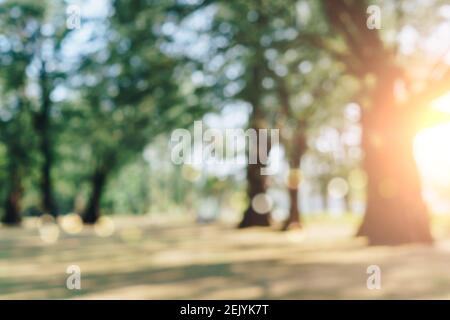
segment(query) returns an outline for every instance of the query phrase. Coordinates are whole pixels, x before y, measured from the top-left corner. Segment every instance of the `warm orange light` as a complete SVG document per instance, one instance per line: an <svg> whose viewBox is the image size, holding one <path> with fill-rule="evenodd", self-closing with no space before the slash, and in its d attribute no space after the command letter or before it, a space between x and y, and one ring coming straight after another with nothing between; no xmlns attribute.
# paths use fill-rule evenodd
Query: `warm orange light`
<svg viewBox="0 0 450 320"><path fill-rule="evenodd" d="M443 96L433 101L431 105L433 109L437 110L438 111L446 113L450 113L450 92Z"/></svg>
<svg viewBox="0 0 450 320"><path fill-rule="evenodd" d="M420 131L416 136L414 142L414 153L425 188L425 194L432 195L428 201L431 207L440 207L440 202L448 202L448 199L444 199L435 195L446 194L450 189L450 92L432 103L426 119L422 119L427 128Z"/></svg>
<svg viewBox="0 0 450 320"><path fill-rule="evenodd" d="M425 179L430 180L430 182L438 183L442 185L448 184L450 187L450 123L446 123L422 130L417 135L414 142L414 147L415 157L421 172Z"/></svg>

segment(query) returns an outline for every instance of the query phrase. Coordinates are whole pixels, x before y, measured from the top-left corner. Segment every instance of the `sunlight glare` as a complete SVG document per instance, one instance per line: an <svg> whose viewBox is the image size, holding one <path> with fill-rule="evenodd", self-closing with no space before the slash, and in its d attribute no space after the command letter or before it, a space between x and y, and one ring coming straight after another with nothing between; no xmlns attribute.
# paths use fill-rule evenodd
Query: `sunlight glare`
<svg viewBox="0 0 450 320"><path fill-rule="evenodd" d="M414 151L416 160L418 163L422 176L427 180L433 183L437 183L440 185L450 185L450 123L448 123L424 129L417 134L414 143Z"/></svg>
<svg viewBox="0 0 450 320"><path fill-rule="evenodd" d="M450 92L448 92L448 93L440 97L432 102L431 107L437 111L443 112L450 113Z"/></svg>
<svg viewBox="0 0 450 320"><path fill-rule="evenodd" d="M414 142L414 153L425 188L425 193L434 195L428 198L432 208L440 207L445 202L449 200L437 195L447 194L450 190L450 122L446 119L450 110L450 93L436 99L431 105L433 113L440 112L439 121L436 121L435 124L420 131L416 136Z"/></svg>

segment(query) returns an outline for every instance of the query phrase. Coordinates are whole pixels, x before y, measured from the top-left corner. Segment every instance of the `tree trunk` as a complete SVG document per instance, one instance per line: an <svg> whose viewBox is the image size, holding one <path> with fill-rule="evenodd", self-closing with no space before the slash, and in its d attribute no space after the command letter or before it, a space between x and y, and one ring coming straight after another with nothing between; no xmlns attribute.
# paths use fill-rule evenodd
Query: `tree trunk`
<svg viewBox="0 0 450 320"><path fill-rule="evenodd" d="M97 221L100 216L100 204L105 185L107 176L106 171L99 169L95 171L92 177L92 187L91 196L88 203L87 207L83 215L83 222L87 224L93 224Z"/></svg>
<svg viewBox="0 0 450 320"><path fill-rule="evenodd" d="M288 178L288 189L290 204L289 214L282 227L282 231L284 231L295 228L300 228L301 226L300 212L298 199L299 185L301 182L300 172L299 170L301 159L306 150L306 138L303 128L300 128L295 131L293 139L290 146L287 148L289 160L290 170Z"/></svg>
<svg viewBox="0 0 450 320"><path fill-rule="evenodd" d="M323 177L319 178L318 185L318 191L320 198L321 204L321 208L322 212L321 213L328 215L330 212L328 204L328 175L327 177Z"/></svg>
<svg viewBox="0 0 450 320"><path fill-rule="evenodd" d="M297 188L289 188L289 193L290 205L289 214L286 220L283 222L282 231L286 231L292 229L301 228L300 216L300 212L298 198L298 193L299 189Z"/></svg>
<svg viewBox="0 0 450 320"><path fill-rule="evenodd" d="M7 225L19 225L21 222L21 217L20 202L22 195L22 187L20 178L18 173L14 171L11 175L11 182L10 180L11 185L4 204L4 215L2 219L2 222Z"/></svg>
<svg viewBox="0 0 450 320"><path fill-rule="evenodd" d="M53 163L52 154L49 140L47 136L43 137L43 139L41 147L41 151L44 157L44 162L41 169L41 183L42 203L42 207L45 213L48 213L54 216L58 215L56 205L54 201L53 194L53 187L51 175L51 171Z"/></svg>
<svg viewBox="0 0 450 320"><path fill-rule="evenodd" d="M40 183L41 193L41 204L43 212L55 216L57 215L57 209L53 195L53 187L51 175L51 171L53 166L53 154L51 136L51 105L49 85L48 80L48 76L45 70L45 63L43 63L40 75L41 95L41 110L35 119L35 126L40 138L40 152L43 158L43 162L41 168L41 179Z"/></svg>
<svg viewBox="0 0 450 320"><path fill-rule="evenodd" d="M363 90L369 89L372 95L366 96L372 105L363 106L371 109L364 108L362 121L363 133L364 166L368 176L368 194L366 214L358 234L367 236L371 245L384 244L391 245L416 242L428 243L432 242L428 214L421 195L421 188L412 146L417 129L414 124L418 111L416 106L424 107L427 99L448 86L446 79L437 83L439 88L429 88L428 92L409 98L410 105L405 106L395 100L395 80L403 78L408 84L407 73L396 65L396 52L385 46L378 32L361 27L366 22L365 12L367 8L363 1L323 1L331 28L342 36L349 50L349 55L336 54L337 58L346 65L348 71L364 82L362 76L376 81L368 81Z"/></svg>
<svg viewBox="0 0 450 320"><path fill-rule="evenodd" d="M352 201L352 197L350 191L346 194L343 199L344 201L345 209L345 213L348 214L352 214L353 212Z"/></svg>
<svg viewBox="0 0 450 320"><path fill-rule="evenodd" d="M260 171L263 166L259 163L255 164L249 164L247 167L247 183L248 181L247 193L249 200L249 205L244 214L243 218L238 227L241 228L245 228L255 226L270 226L270 213L259 213L255 211L252 205L252 200L256 195L261 194L265 194L267 190L267 176L261 175Z"/></svg>
<svg viewBox="0 0 450 320"><path fill-rule="evenodd" d="M362 224L358 232L359 236L367 236L371 245L392 245L416 242L431 243L432 241L427 210L422 198L420 180L413 153L413 139L417 130L414 125L414 109L396 106L394 92L394 85L395 77L388 75L384 77L378 77L378 83L371 100L373 104L369 113L363 115L363 140L362 144L365 155L364 166L368 176L368 189L366 213Z"/></svg>
<svg viewBox="0 0 450 320"><path fill-rule="evenodd" d="M267 176L261 174L261 170L266 166L260 162L259 155L259 144L258 130L265 127L265 123L263 111L260 106L260 95L262 91L261 85L262 75L261 70L258 66L264 63L264 57L259 53L254 57L255 63L252 69L250 84L246 89L246 97L252 106L252 111L249 118L250 125L250 129L257 131L257 141L252 141L256 144L255 149L257 155L257 160L255 164L247 164L247 194L249 201L249 205L243 214L243 218L237 228L245 228L255 226L270 226L270 211L265 213L257 213L252 206L252 199L259 194L265 194L267 190ZM271 143L268 139L267 153L269 153L271 148ZM261 63L256 63L257 60Z"/></svg>

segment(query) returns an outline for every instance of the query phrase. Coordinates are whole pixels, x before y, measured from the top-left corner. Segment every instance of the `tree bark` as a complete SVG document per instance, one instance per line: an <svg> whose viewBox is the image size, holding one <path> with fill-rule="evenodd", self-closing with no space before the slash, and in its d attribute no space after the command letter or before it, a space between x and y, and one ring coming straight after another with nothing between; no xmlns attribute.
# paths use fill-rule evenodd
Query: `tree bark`
<svg viewBox="0 0 450 320"><path fill-rule="evenodd" d="M267 176L261 174L261 170L266 166L259 160L259 141L258 130L265 127L265 121L263 112L260 105L260 95L263 89L261 88L262 72L261 68L259 66L264 64L264 58L260 53L256 54L254 59L255 63L252 69L250 83L245 92L246 99L252 104L252 111L249 118L250 123L249 128L257 131L257 141L252 141L256 144L255 149L257 155L257 160L255 164L247 164L247 193L249 204L243 215L243 220L239 223L238 228L245 228L255 226L270 226L270 212L260 214L254 210L252 206L252 200L257 194L266 193L267 189ZM267 154L270 152L271 147L271 143L268 139Z"/></svg>
<svg viewBox="0 0 450 320"><path fill-rule="evenodd" d="M103 194L104 188L106 184L107 175L106 171L101 169L97 169L94 173L91 180L92 186L91 196L88 203L87 207L83 215L83 222L87 224L93 224L97 221L100 216L100 208L101 198Z"/></svg>
<svg viewBox="0 0 450 320"><path fill-rule="evenodd" d="M358 235L367 237L370 245L393 245L416 242L431 243L432 239L427 209L422 198L420 180L415 160L413 154L413 140L417 130L414 124L414 109L396 106L394 92L395 77L389 74L384 68L385 76L378 76L377 85L371 100L373 104L369 112L363 115L363 139L362 144L365 155L364 166L368 176L368 194L366 212L363 222L359 230Z"/></svg>
<svg viewBox="0 0 450 320"><path fill-rule="evenodd" d="M289 188L288 194L289 192L290 205L289 214L287 218L283 223L281 231L286 231L292 229L296 229L301 228L300 212L298 199L298 195L299 189L297 188Z"/></svg>
<svg viewBox="0 0 450 320"><path fill-rule="evenodd" d="M41 190L41 204L43 212L55 216L57 215L57 209L53 194L53 186L51 174L53 163L53 155L51 135L51 105L49 85L48 80L48 76L45 69L45 63L43 63L40 75L41 95L41 108L40 112L35 119L35 126L40 138L39 147L43 160L41 168L40 186Z"/></svg>
<svg viewBox="0 0 450 320"><path fill-rule="evenodd" d="M378 32L361 27L365 24L367 4L362 1L323 1L331 29L338 33L346 43L349 53L345 55L320 41L319 46L325 49L346 65L347 71L360 79L370 75L375 81L373 90L371 85L366 85L372 95L362 92L372 103L364 107L362 120L363 132L362 144L365 155L364 166L368 176L368 197L365 217L358 233L368 237L370 244L382 244L391 245L416 242L431 243L432 241L427 210L421 195L421 187L412 147L414 137L417 131L414 123L418 113L418 107L422 108L444 90L448 90L450 72L446 72L438 81L430 79L426 90L419 93L410 92L408 106L395 101L394 87L396 79L402 79L408 84L407 73L396 65L396 52L385 46Z"/></svg>
<svg viewBox="0 0 450 320"><path fill-rule="evenodd" d="M349 192L345 195L343 199L344 201L345 209L345 213L350 214L352 214L353 213L352 200L351 194L349 189Z"/></svg>
<svg viewBox="0 0 450 320"><path fill-rule="evenodd" d="M289 214L286 220L283 222L282 231L286 231L290 229L301 227L301 221L298 197L299 187L300 182L299 170L301 159L306 150L306 139L303 127L296 129L290 146L287 148L288 154L288 158L290 169L290 174L288 178L288 189L290 204Z"/></svg>
<svg viewBox="0 0 450 320"><path fill-rule="evenodd" d="M9 225L19 225L21 222L21 215L20 202L22 195L23 190L22 189L21 180L18 172L14 170L11 174L10 183L11 183L9 192L8 193L4 205L4 215L2 219L2 223Z"/></svg>
<svg viewBox="0 0 450 320"><path fill-rule="evenodd" d="M253 209L251 201L257 194L266 193L267 189L267 179L265 175L261 175L260 171L263 166L259 163L255 164L249 164L247 167L247 180L248 184L247 193L249 200L249 205L244 213L243 218L238 227L241 228L245 228L255 226L270 226L270 213L264 213L262 214L257 212Z"/></svg>
<svg viewBox="0 0 450 320"><path fill-rule="evenodd" d="M54 200L53 193L53 185L51 175L51 171L53 164L53 160L51 148L49 138L46 133L42 138L41 151L43 155L44 159L41 170L41 183L42 203L42 207L45 213L48 213L54 216L57 216L57 208Z"/></svg>

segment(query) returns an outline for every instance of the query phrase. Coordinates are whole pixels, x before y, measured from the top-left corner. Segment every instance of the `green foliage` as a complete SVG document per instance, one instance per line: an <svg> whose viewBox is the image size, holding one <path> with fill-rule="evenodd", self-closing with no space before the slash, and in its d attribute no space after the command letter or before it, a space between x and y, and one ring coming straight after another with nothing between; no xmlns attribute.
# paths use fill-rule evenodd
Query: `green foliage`
<svg viewBox="0 0 450 320"><path fill-rule="evenodd" d="M357 51L369 40L373 40L380 53L395 52L397 43L389 39L389 29L400 30L406 19L401 13L409 14L409 23L423 35L434 27L433 20L420 27L421 17L435 12L444 1L438 1L425 12L416 12L405 2L387 2L383 30L371 32L343 27L330 10L333 6L348 8L349 25L357 26L365 21L364 9L371 1L341 1L203 0L195 1L111 0L103 17L82 19L82 31L66 29L66 1L9 0L0 2L0 181L2 202L17 182L23 187L22 201L25 207L40 207L45 163L49 165L55 199L62 212L71 211L92 196L93 178L99 171L108 176L102 207L111 212L132 212L163 211L181 205L193 211L202 196L230 197L242 187L244 180L206 176L194 183L182 179L184 168L175 166L162 156L169 148L157 138L167 139L174 128L188 128L208 112L220 112L231 105L249 109L248 126L281 129L283 146L289 158L297 134L309 137L310 154L330 168L326 173L312 178L326 180L333 176L345 176L360 160L347 157L337 162L333 155L318 151L313 141L325 127L332 127L343 133L349 125L344 116L345 104L356 99L362 104L377 65L360 61L358 53L371 58L370 52ZM149 146L157 152L143 160L142 154ZM158 171L162 159L169 162L165 168ZM394 53L392 59L401 65Z"/></svg>

